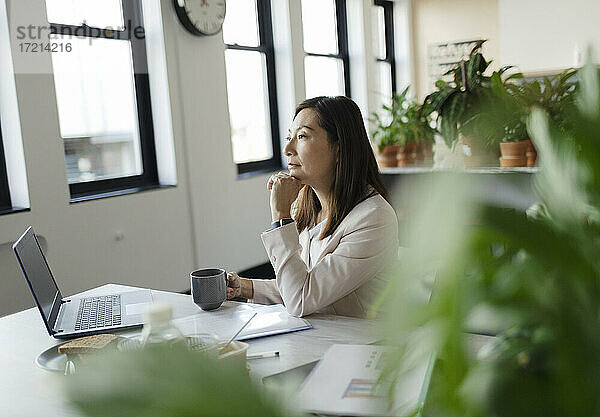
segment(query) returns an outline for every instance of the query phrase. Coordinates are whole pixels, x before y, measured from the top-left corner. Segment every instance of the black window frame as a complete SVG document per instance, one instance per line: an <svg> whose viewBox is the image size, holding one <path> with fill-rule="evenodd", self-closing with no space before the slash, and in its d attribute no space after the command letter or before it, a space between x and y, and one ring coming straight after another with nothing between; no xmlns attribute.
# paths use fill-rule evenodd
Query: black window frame
<svg viewBox="0 0 600 417"><path fill-rule="evenodd" d="M282 162L278 112L277 91L275 73L275 59L273 33L271 9L271 0L256 0L257 21L259 33L259 45L254 47L236 44L231 44L225 43L226 49L246 51L253 51L263 53L265 57L268 94L269 110L273 156L269 159L239 163L237 162L238 176L243 177L261 173L277 171L283 167Z"/></svg>
<svg viewBox="0 0 600 417"><path fill-rule="evenodd" d="M376 62L385 62L390 64L392 87L392 94L397 93L396 69L395 54L393 15L393 1L387 0L374 0L374 5L377 6L383 7L384 11L384 36L386 52L385 58L376 58Z"/></svg>
<svg viewBox="0 0 600 417"><path fill-rule="evenodd" d="M142 174L100 180L72 183L69 186L72 202L87 199L86 197L99 197L117 194L121 192L134 192L159 187L158 173L153 122L144 27L141 0L121 0L124 28L103 29L89 26L84 23L80 25L73 25L50 22L51 34L68 35L86 38L102 38L112 40L128 40L131 44L138 122L142 168Z"/></svg>
<svg viewBox="0 0 600 417"><path fill-rule="evenodd" d="M348 29L346 7L346 0L334 0L335 11L336 15L336 29L338 45L338 54L323 54L304 51L305 56L321 57L330 58L334 58L342 61L343 65L344 90L346 97L351 97L350 72L350 65L348 39Z"/></svg>
<svg viewBox="0 0 600 417"><path fill-rule="evenodd" d="M3 139L0 125L0 213L8 212L12 210L12 204L10 194L5 156L3 143Z"/></svg>

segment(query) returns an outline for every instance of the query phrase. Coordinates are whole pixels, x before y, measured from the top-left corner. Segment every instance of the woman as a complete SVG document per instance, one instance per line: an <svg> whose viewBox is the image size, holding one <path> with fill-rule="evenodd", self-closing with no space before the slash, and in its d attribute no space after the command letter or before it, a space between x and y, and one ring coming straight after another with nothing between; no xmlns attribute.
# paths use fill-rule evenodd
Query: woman
<svg viewBox="0 0 600 417"><path fill-rule="evenodd" d="M273 226L260 236L276 274L275 280L261 280L241 278L234 273L228 275L227 298L241 296L261 304L283 303L291 315L304 316L319 311L363 318L385 285L385 270L391 260L396 256L398 248L398 227L396 215L388 201L388 194L381 180L358 106L350 98L339 97L318 97L306 100L297 107L284 151L288 161L289 173L280 172L269 179L270 203Z"/></svg>

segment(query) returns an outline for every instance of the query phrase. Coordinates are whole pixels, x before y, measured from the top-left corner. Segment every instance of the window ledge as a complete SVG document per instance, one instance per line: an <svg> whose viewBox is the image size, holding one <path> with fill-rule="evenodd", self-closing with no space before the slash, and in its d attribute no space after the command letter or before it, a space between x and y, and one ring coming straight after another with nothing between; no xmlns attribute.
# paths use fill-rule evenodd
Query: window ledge
<svg viewBox="0 0 600 417"><path fill-rule="evenodd" d="M435 169L430 166L414 166L412 167L402 167L380 168L379 170L381 174L393 175L402 174L440 173L441 172L467 173L472 174L509 174L513 173L532 174L539 172L539 167L490 167L472 168L460 169Z"/></svg>
<svg viewBox="0 0 600 417"><path fill-rule="evenodd" d="M10 207L12 208L6 208L0 209L0 216L3 215L17 213L22 212L26 212L30 211L30 208L14 207Z"/></svg>
<svg viewBox="0 0 600 417"><path fill-rule="evenodd" d="M127 195L136 194L140 192L152 191L162 189L175 188L177 185L149 185L151 186L136 187L119 190L114 190L105 192L101 192L85 195L80 195L71 197L70 203L75 203L94 200Z"/></svg>
<svg viewBox="0 0 600 417"><path fill-rule="evenodd" d="M285 168L279 167L273 167L255 170L248 172L243 173L239 173L237 174L237 178L238 180L243 179L250 178L255 176L278 172L284 169Z"/></svg>

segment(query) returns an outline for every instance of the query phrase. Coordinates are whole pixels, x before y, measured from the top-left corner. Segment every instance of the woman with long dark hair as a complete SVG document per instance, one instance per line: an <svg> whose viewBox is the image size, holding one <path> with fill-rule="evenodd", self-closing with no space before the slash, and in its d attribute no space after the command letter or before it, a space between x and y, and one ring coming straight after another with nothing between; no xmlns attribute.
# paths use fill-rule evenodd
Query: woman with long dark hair
<svg viewBox="0 0 600 417"><path fill-rule="evenodd" d="M304 316L318 311L363 318L385 284L386 269L398 250L398 227L396 214L389 203L389 196L382 182L358 106L349 97L318 97L306 100L297 107L284 151L288 161L289 173L281 172L269 178L270 203L273 226L260 236L276 274L275 280L244 279L233 273L228 276L228 298L241 296L262 304L283 303L291 315Z"/></svg>

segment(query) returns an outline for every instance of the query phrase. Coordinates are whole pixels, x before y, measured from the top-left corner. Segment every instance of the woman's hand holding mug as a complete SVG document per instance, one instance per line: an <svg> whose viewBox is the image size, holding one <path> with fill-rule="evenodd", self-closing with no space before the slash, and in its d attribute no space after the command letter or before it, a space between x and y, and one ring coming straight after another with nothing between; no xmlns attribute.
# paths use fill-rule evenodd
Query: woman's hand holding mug
<svg viewBox="0 0 600 417"><path fill-rule="evenodd" d="M233 272L227 274L227 284L226 293L227 299L231 299L237 297L241 297L251 299L253 298L253 285L251 279L241 278L237 273Z"/></svg>
<svg viewBox="0 0 600 417"><path fill-rule="evenodd" d="M302 182L289 174L284 172L280 172L270 177L268 182L267 187L271 192L270 203L272 217L272 221L277 221L283 218L291 218L291 207L293 203L297 198L300 191L304 185Z"/></svg>

